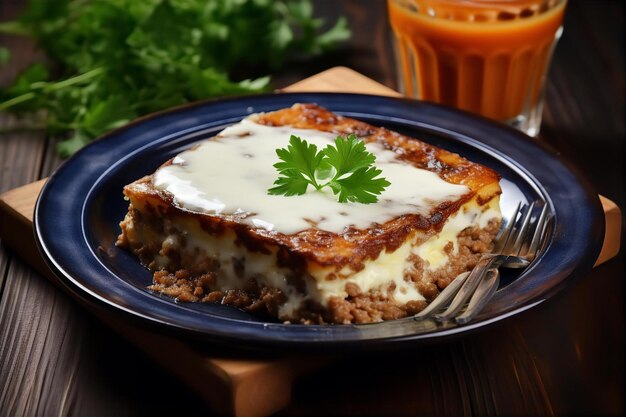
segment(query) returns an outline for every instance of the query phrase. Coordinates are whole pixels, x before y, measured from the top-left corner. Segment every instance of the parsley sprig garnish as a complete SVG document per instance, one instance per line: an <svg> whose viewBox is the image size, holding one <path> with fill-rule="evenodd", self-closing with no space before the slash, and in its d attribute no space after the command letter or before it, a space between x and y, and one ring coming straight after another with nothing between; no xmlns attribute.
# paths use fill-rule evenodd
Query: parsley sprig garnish
<svg viewBox="0 0 626 417"><path fill-rule="evenodd" d="M383 177L377 177L383 172L372 165L376 159L374 155L366 150L364 142L352 134L345 138L339 136L335 139L334 146L330 144L323 149L318 151L316 144L310 144L295 135L291 135L288 147L277 149L276 153L280 161L273 165L278 171L280 176L276 180L273 187L268 190L268 194L291 196L304 194L310 184L318 191L328 186L337 197L339 202L356 202L368 204L377 202L380 194L391 183Z"/></svg>
<svg viewBox="0 0 626 417"><path fill-rule="evenodd" d="M63 157L69 156L91 140L138 117L185 103L215 97L256 93L271 90L268 75L295 61L301 64L312 57L328 52L350 36L347 20L341 16L333 26L314 14L314 2L310 0L30 0L19 2L25 6L23 13L13 21L0 22L0 35L30 36L47 58L44 63L36 62L21 73L10 86L0 86L0 110L33 115L18 126L0 126L0 135L17 130L45 129L51 135L63 139L56 148ZM11 59L11 52L0 44L0 67Z"/></svg>

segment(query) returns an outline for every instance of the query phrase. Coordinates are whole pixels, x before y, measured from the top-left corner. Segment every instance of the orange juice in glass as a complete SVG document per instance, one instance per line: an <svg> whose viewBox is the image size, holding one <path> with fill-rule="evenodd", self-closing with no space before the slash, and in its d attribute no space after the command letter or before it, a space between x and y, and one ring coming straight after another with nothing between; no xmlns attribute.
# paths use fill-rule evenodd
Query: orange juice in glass
<svg viewBox="0 0 626 417"><path fill-rule="evenodd" d="M394 42L401 91L407 96L451 106L510 124L532 136L539 132L543 102L543 87L552 53L562 30L563 15L567 0L388 0L389 16L394 35Z"/></svg>

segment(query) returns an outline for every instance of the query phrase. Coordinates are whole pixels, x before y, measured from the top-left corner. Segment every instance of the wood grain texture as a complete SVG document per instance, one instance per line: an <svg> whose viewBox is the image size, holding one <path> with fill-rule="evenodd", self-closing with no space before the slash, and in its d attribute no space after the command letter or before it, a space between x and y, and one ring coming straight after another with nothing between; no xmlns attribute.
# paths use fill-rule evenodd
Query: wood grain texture
<svg viewBox="0 0 626 417"><path fill-rule="evenodd" d="M7 249L0 239L0 416L91 416L96 417L169 414L174 415L182 403L191 410L207 410L207 404L130 345L98 321L88 315L64 294ZM38 132L26 130L0 135L0 194L49 175L61 162L54 150L55 141ZM29 63L43 58L31 41L21 38L0 36L0 45L8 47L12 53L12 65L0 66L0 85L6 85ZM25 1L0 1L0 22L12 18ZM8 131L18 125L29 127L29 119L19 119L6 114L0 114L0 131ZM135 401L135 396L146 398L160 391L170 400L153 405ZM206 412L188 412L189 416Z"/></svg>
<svg viewBox="0 0 626 417"><path fill-rule="evenodd" d="M185 344L169 338L146 332L131 326L125 326L105 316L100 316L102 320L140 348L160 364L165 367L206 399L221 414L230 414L240 416L262 416L278 410L289 403L292 380L302 363L294 359L266 361L236 361L224 359L215 359L199 354ZM34 205L37 196L45 180L41 180L0 195L0 205L4 205L1 211L6 215L0 222L8 220L8 224L0 224L1 235L9 237L11 245L37 269L44 274L49 275L47 268L41 263L32 240L10 238L14 236L24 237L30 230ZM386 88L377 84L347 68L336 68L302 81L284 91L314 90L318 84L321 90L331 91L340 89L348 78L353 80L350 86L354 92L363 91L389 93ZM497 409L496 400L498 396L487 395L483 392L475 392L475 407L480 414L492 408ZM482 374L469 367L458 366L457 370L468 368L469 372L458 376L463 391L480 384L475 379ZM518 379L515 389L528 390L529 384L528 371L516 368L512 370ZM613 226L619 230L619 208L609 200L603 199L607 212L615 222ZM536 412L542 408L536 403L546 396L531 389L522 405L534 404ZM466 364L476 363L476 368L488 360L482 351L479 358L467 357L463 358ZM186 359L175 366L168 366L171 351ZM488 379L481 383L488 386L487 393L492 393L496 387L490 387ZM616 253L611 248L606 259L598 259L603 262ZM465 356L474 354L478 351L464 351ZM6 320L14 330L20 327ZM231 397L231 401L223 400ZM455 412L463 411L455 408Z"/></svg>
<svg viewBox="0 0 626 417"><path fill-rule="evenodd" d="M72 305L63 301L63 295L42 280L27 266L14 259L11 265L11 277L19 282L20 286L9 282L3 294L5 301L0 312L0 322L2 326L0 333L0 342L4 352L12 352L12 355L4 354L0 357L0 379L7 383L1 394L0 401L3 411L10 415L42 415L54 410L60 415L67 415L75 401L75 388L73 381L77 375L81 353L74 350L84 336L84 326L80 326L80 315L73 315ZM52 342L58 345L56 349L50 349L47 344ZM33 300L46 300L45 304Z"/></svg>
<svg viewBox="0 0 626 417"><path fill-rule="evenodd" d="M575 286L531 311L467 338L448 340L408 352L398 351L363 356L357 351L337 359L294 382L292 402L278 415L295 416L346 415L350 416L489 415L624 415L624 259L623 252L579 279ZM201 397L151 359L90 315L14 257L0 242L0 315L14 321L11 329L0 321L0 415L21 415L211 415L215 413ZM548 83L546 108L541 139L572 161L600 193L624 208L624 3L619 0L570 0L566 17L566 29L555 55ZM314 7L330 20L341 14L347 15L353 31L353 39L332 56L288 68L273 79L276 87L283 87L332 66L344 64L389 87L396 88L383 0L366 1L318 1ZM54 142L30 132L14 136L0 136L0 193L48 175L59 163L53 151ZM2 38L0 43L8 43L19 62L0 69L0 83L4 84L27 62L36 58L32 44ZM11 16L24 1L0 1L0 22ZM28 275L56 294L51 298L34 299L23 294L43 295L45 290L34 291ZM15 122L6 115L0 115L0 128ZM71 356L77 356L77 367L71 367Z"/></svg>
<svg viewBox="0 0 626 417"><path fill-rule="evenodd" d="M337 92L369 94L400 97L398 92L363 75L347 67L334 67L317 74L313 75L284 88L280 91L291 92Z"/></svg>

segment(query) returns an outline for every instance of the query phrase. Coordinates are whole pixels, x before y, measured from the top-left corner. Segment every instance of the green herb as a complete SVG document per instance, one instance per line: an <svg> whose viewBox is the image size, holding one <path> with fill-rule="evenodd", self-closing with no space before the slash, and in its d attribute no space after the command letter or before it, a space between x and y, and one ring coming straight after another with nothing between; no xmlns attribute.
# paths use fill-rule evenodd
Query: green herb
<svg viewBox="0 0 626 417"><path fill-rule="evenodd" d="M333 27L323 32L324 21L313 17L313 8L309 0L54 0L31 0L25 12L17 21L0 23L0 33L34 37L50 60L50 65L35 64L22 73L10 87L0 90L0 110L41 114L45 109L43 124L51 134L70 132L67 140L60 143L58 150L64 156L69 155L94 138L139 116L183 103L218 96L263 92L269 90L269 77L259 75L271 73L293 59L305 59L325 52L350 36L345 19L339 19ZM9 59L10 55L6 48L0 48L0 63Z"/></svg>
<svg viewBox="0 0 626 417"><path fill-rule="evenodd" d="M10 51L6 48L4 47L0 47L0 65L7 63L10 59L11 55Z"/></svg>
<svg viewBox="0 0 626 417"><path fill-rule="evenodd" d="M274 164L280 175L274 183L275 186L268 190L268 194L292 196L304 194L310 184L318 191L328 186L342 203L347 202L372 203L379 201L377 197L390 183L384 178L378 177L383 171L374 167L375 156L366 150L364 142L352 134L345 139L339 136L335 139L335 146L328 144L325 149L318 151L316 144L310 144L295 135L291 136L287 149L283 148L275 150L281 162Z"/></svg>

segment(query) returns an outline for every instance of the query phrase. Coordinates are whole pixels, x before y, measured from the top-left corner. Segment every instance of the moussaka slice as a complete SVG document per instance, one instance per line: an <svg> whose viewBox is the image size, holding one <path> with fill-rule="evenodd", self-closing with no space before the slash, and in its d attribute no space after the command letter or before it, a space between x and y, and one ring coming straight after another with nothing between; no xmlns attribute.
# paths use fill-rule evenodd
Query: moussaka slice
<svg viewBox="0 0 626 417"><path fill-rule="evenodd" d="M179 301L224 303L285 321L302 323L366 323L399 318L419 312L458 274L472 268L483 253L489 251L501 223L499 175L489 168L423 142L386 129L341 116L313 104L297 104L290 108L252 115L166 162L154 173L126 186L123 191L130 204L117 245L130 249L154 274L150 289L175 298ZM278 177L276 148L286 148L292 134L322 149L338 136L357 135L376 158L375 165L390 183L374 204L340 203L332 192L314 191L311 186L303 196L270 195L267 191Z"/></svg>

